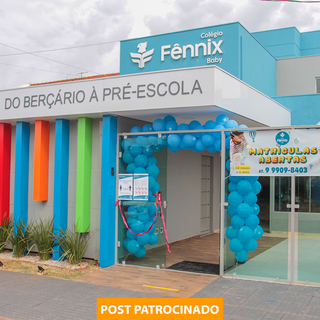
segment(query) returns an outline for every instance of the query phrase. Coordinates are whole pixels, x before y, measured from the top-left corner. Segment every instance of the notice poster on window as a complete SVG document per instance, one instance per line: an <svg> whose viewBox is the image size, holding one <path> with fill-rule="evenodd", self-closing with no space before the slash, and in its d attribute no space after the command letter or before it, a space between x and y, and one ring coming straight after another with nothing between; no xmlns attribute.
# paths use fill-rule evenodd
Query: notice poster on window
<svg viewBox="0 0 320 320"><path fill-rule="evenodd" d="M119 180L118 195L118 199L121 200L133 200L133 175L131 174L119 174Z"/></svg>
<svg viewBox="0 0 320 320"><path fill-rule="evenodd" d="M246 132L231 132L230 141L230 174L234 176L320 176L320 159L319 155L320 145L320 130L316 129L292 129L290 130L250 131Z"/></svg>
<svg viewBox="0 0 320 320"><path fill-rule="evenodd" d="M139 200L148 201L148 174L134 174L134 191L133 200Z"/></svg>

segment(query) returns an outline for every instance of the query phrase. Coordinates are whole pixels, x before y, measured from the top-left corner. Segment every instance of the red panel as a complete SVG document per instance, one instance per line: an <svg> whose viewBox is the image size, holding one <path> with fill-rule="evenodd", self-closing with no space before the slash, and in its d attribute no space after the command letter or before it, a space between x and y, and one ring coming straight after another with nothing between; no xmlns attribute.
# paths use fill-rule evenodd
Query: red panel
<svg viewBox="0 0 320 320"><path fill-rule="evenodd" d="M10 173L11 151L11 124L7 124L1 123L0 126L0 227L6 221L8 221L10 212L9 213L10 207Z"/></svg>

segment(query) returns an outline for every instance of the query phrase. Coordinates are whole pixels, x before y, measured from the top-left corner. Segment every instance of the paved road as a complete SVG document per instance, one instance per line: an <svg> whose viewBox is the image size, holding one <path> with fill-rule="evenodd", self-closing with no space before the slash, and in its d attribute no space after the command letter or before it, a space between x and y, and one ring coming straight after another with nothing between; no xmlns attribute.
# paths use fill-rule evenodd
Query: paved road
<svg viewBox="0 0 320 320"><path fill-rule="evenodd" d="M156 298L167 297L163 295L159 295L110 287L71 281L5 271L0 271L0 286L1 290L0 307L0 317L18 320L40 320L70 320L74 319L79 320L96 319L96 299L112 297ZM320 319L320 287L303 286L234 279L218 278L197 293L192 297L220 297L224 298L224 319L255 319L270 319L274 320L281 319Z"/></svg>

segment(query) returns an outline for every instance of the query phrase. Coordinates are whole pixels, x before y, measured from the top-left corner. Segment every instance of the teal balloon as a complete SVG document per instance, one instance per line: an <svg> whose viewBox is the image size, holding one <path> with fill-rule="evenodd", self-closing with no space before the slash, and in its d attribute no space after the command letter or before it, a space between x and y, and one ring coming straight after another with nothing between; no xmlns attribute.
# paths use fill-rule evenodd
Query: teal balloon
<svg viewBox="0 0 320 320"><path fill-rule="evenodd" d="M237 190L240 194L244 195L249 193L251 189L251 185L249 181L245 180L240 180L237 184Z"/></svg>
<svg viewBox="0 0 320 320"><path fill-rule="evenodd" d="M137 218L135 217L129 216L129 218L127 219L127 223L130 227L133 223L133 222L137 221Z"/></svg>
<svg viewBox="0 0 320 320"><path fill-rule="evenodd" d="M133 163L134 161L134 156L132 155L130 151L125 151L123 154L122 158L125 163L128 164Z"/></svg>
<svg viewBox="0 0 320 320"><path fill-rule="evenodd" d="M154 151L159 152L163 150L163 146L159 145L154 145L153 147Z"/></svg>
<svg viewBox="0 0 320 320"><path fill-rule="evenodd" d="M219 132L213 132L214 137L217 139L221 139L221 132L217 131ZM223 125L219 124L217 124L215 128L216 130L220 129L219 130L225 129L225 127Z"/></svg>
<svg viewBox="0 0 320 320"><path fill-rule="evenodd" d="M147 156L143 154L139 154L139 155L135 157L135 161L134 161L137 167L147 167L148 165L148 158Z"/></svg>
<svg viewBox="0 0 320 320"><path fill-rule="evenodd" d="M150 146L146 146L145 149L144 147L142 153L148 157L149 157L153 154L154 150L152 146L148 145Z"/></svg>
<svg viewBox="0 0 320 320"><path fill-rule="evenodd" d="M215 153L217 151L214 146L215 145L211 145L213 146L207 147L207 151L211 153Z"/></svg>
<svg viewBox="0 0 320 320"><path fill-rule="evenodd" d="M127 211L129 215L129 216L133 217L137 217L138 213L137 207L135 206L129 206Z"/></svg>
<svg viewBox="0 0 320 320"><path fill-rule="evenodd" d="M153 127L154 131L165 131L166 129L166 122L162 119L156 119L153 123Z"/></svg>
<svg viewBox="0 0 320 320"><path fill-rule="evenodd" d="M127 245L130 240L131 239L126 238L123 243L123 247L126 249L127 249Z"/></svg>
<svg viewBox="0 0 320 320"><path fill-rule="evenodd" d="M175 118L173 117L175 116L170 115L166 115L168 116L165 116L164 120L166 123L170 121L172 121L176 122Z"/></svg>
<svg viewBox="0 0 320 320"><path fill-rule="evenodd" d="M154 156L150 156L148 159L148 164L151 165L157 165L157 160Z"/></svg>
<svg viewBox="0 0 320 320"><path fill-rule="evenodd" d="M149 216L147 212L146 213L142 213L138 215L138 220L143 223L147 222L149 220ZM143 231L144 230L140 231L143 232Z"/></svg>
<svg viewBox="0 0 320 320"><path fill-rule="evenodd" d="M261 226L259 224L253 231L253 238L256 239L260 239L263 235L263 230Z"/></svg>
<svg viewBox="0 0 320 320"><path fill-rule="evenodd" d="M178 147L173 147L169 146L168 148L170 152L176 153L176 151L177 153L180 149L179 145Z"/></svg>
<svg viewBox="0 0 320 320"><path fill-rule="evenodd" d="M207 147L203 144L201 139L198 139L196 142L195 146L197 151L204 151L206 148Z"/></svg>
<svg viewBox="0 0 320 320"><path fill-rule="evenodd" d="M237 207L235 207L231 205L230 204L227 208L227 212L230 217L232 217L237 214Z"/></svg>
<svg viewBox="0 0 320 320"><path fill-rule="evenodd" d="M121 145L122 149L125 149L123 150L128 151L130 148L133 143L134 145L134 141L131 139L124 139L123 141L122 139Z"/></svg>
<svg viewBox="0 0 320 320"><path fill-rule="evenodd" d="M195 127L199 125L201 125L201 123L200 122L196 120L192 120L189 124L189 126L190 130L194 130Z"/></svg>
<svg viewBox="0 0 320 320"><path fill-rule="evenodd" d="M203 134L201 138L203 144L207 147L212 146L214 143L215 139L213 135L211 134Z"/></svg>
<svg viewBox="0 0 320 320"><path fill-rule="evenodd" d="M141 154L142 152L142 147L137 144L133 144L130 148L130 153L131 153L133 157L135 157Z"/></svg>
<svg viewBox="0 0 320 320"><path fill-rule="evenodd" d="M252 208L252 213L256 215L258 215L260 211L260 208L258 204L254 204L251 208Z"/></svg>
<svg viewBox="0 0 320 320"><path fill-rule="evenodd" d="M214 143L214 147L217 151L221 151L221 140L219 139L215 139Z"/></svg>
<svg viewBox="0 0 320 320"><path fill-rule="evenodd" d="M156 228L155 222L153 225L153 221L149 221L145 223L144 224L144 232L146 232L149 228L152 225L151 229L148 232L148 234L153 234L155 232Z"/></svg>
<svg viewBox="0 0 320 320"><path fill-rule="evenodd" d="M236 207L241 203L242 203L243 198L241 194L239 192L235 191L231 192L228 196L228 200L229 204Z"/></svg>
<svg viewBox="0 0 320 320"><path fill-rule="evenodd" d="M243 196L243 201L251 206L253 206L257 201L257 197L255 193L251 192L249 192L249 193Z"/></svg>
<svg viewBox="0 0 320 320"><path fill-rule="evenodd" d="M148 210L147 206L143 205L139 205L137 206L137 210L140 214L144 213L148 213Z"/></svg>
<svg viewBox="0 0 320 320"><path fill-rule="evenodd" d="M168 146L171 147L178 147L181 141L181 137L177 134L169 134L167 140L168 138Z"/></svg>
<svg viewBox="0 0 320 320"><path fill-rule="evenodd" d="M149 176L149 190L152 190L155 186L156 180L153 178L155 177Z"/></svg>
<svg viewBox="0 0 320 320"><path fill-rule="evenodd" d="M255 239L251 239L249 242L244 244L244 250L249 251L247 252L251 252L255 251L258 245L256 240Z"/></svg>
<svg viewBox="0 0 320 320"><path fill-rule="evenodd" d="M130 240L127 245L127 249L129 252L134 254L138 252L140 248L140 247L139 243L135 240Z"/></svg>
<svg viewBox="0 0 320 320"><path fill-rule="evenodd" d="M225 122L225 128L230 128L228 129L234 128L238 128L238 123L234 120L229 120Z"/></svg>
<svg viewBox="0 0 320 320"><path fill-rule="evenodd" d="M136 140L137 144L142 147L144 148L145 147L148 145L148 140L147 136L138 136Z"/></svg>
<svg viewBox="0 0 320 320"><path fill-rule="evenodd" d="M156 206L148 206L148 212L149 216L154 216L157 212Z"/></svg>
<svg viewBox="0 0 320 320"><path fill-rule="evenodd" d="M147 172L145 168L141 167L136 167L136 169L134 169L133 173L136 174L146 174Z"/></svg>
<svg viewBox="0 0 320 320"><path fill-rule="evenodd" d="M147 244L152 245L153 245L157 243L158 241L158 237L157 235L153 233L154 234L148 235L150 236L149 239L149 243Z"/></svg>
<svg viewBox="0 0 320 320"><path fill-rule="evenodd" d="M205 123L204 128L208 130L213 129L215 129L216 124L215 121L211 120L209 120Z"/></svg>
<svg viewBox="0 0 320 320"><path fill-rule="evenodd" d="M146 171L148 174L156 179L157 179L157 178L159 174L159 168L154 164L150 165L146 168Z"/></svg>
<svg viewBox="0 0 320 320"><path fill-rule="evenodd" d="M132 127L132 128L130 132L133 133L141 132L142 130L139 126L136 126Z"/></svg>
<svg viewBox="0 0 320 320"><path fill-rule="evenodd" d="M149 234L148 233L141 235L137 236L137 240L136 238L137 242L141 245L145 245L148 244L149 240Z"/></svg>
<svg viewBox="0 0 320 320"><path fill-rule="evenodd" d="M243 249L243 244L238 238L234 238L230 241L229 246L230 250L236 253L241 252Z"/></svg>
<svg viewBox="0 0 320 320"><path fill-rule="evenodd" d="M131 227L131 231L137 234L138 234L142 233L144 228L144 224L140 221L136 221L132 223Z"/></svg>
<svg viewBox="0 0 320 320"><path fill-rule="evenodd" d="M240 217L245 218L246 218L250 215L252 211L251 206L246 203L242 203L237 206L237 213Z"/></svg>
<svg viewBox="0 0 320 320"><path fill-rule="evenodd" d="M151 124L147 124L142 127L142 132L152 132L153 130L153 128Z"/></svg>
<svg viewBox="0 0 320 320"><path fill-rule="evenodd" d="M181 139L179 147L181 150L187 150L188 148L183 142Z"/></svg>
<svg viewBox="0 0 320 320"><path fill-rule="evenodd" d="M153 135L149 135L147 139L148 139L148 143L151 145L155 145L158 144L158 137Z"/></svg>
<svg viewBox="0 0 320 320"><path fill-rule="evenodd" d="M197 139L194 135L190 134L185 134L182 140L186 147L187 146L189 148L193 147L195 144L197 140Z"/></svg>
<svg viewBox="0 0 320 320"><path fill-rule="evenodd" d="M128 230L126 232L126 237L130 240L134 240L138 237L137 236Z"/></svg>
<svg viewBox="0 0 320 320"><path fill-rule="evenodd" d="M193 130L204 130L204 128L201 124L196 126L195 126ZM198 138L202 138L200 137L204 134L202 133L194 133L194 135Z"/></svg>
<svg viewBox="0 0 320 320"><path fill-rule="evenodd" d="M226 149L230 149L230 137L226 137L225 143Z"/></svg>
<svg viewBox="0 0 320 320"><path fill-rule="evenodd" d="M152 191L154 195L155 194L157 194L155 193L160 191L160 185L157 181L155 184L155 186Z"/></svg>
<svg viewBox="0 0 320 320"><path fill-rule="evenodd" d="M141 246L140 246L139 250L135 253L135 255L137 258L141 258L145 256L146 255L146 251L145 247Z"/></svg>
<svg viewBox="0 0 320 320"><path fill-rule="evenodd" d="M237 237L237 229L236 229L231 226L229 226L228 228L227 226L226 233L226 237L231 240L232 239L233 239Z"/></svg>
<svg viewBox="0 0 320 320"><path fill-rule="evenodd" d="M244 179L248 181L252 184L256 181L257 181L259 177L257 176L247 176L242 179Z"/></svg>
<svg viewBox="0 0 320 320"><path fill-rule="evenodd" d="M245 219L245 225L252 229L252 230L254 229L258 226L259 222L259 218L255 214L251 214L246 218Z"/></svg>
<svg viewBox="0 0 320 320"><path fill-rule="evenodd" d="M134 171L137 167L135 164L136 163L130 163L130 165L129 163L126 169L128 174L129 173L133 173Z"/></svg>
<svg viewBox="0 0 320 320"><path fill-rule="evenodd" d="M178 125L175 120L173 121L172 119L170 122L169 120L166 124L166 131L176 131L176 130L178 126Z"/></svg>
<svg viewBox="0 0 320 320"><path fill-rule="evenodd" d="M228 184L228 188L229 192L237 191L237 184L235 184L231 182Z"/></svg>
<svg viewBox="0 0 320 320"><path fill-rule="evenodd" d="M262 187L259 181L255 181L252 185L252 192L256 193L254 194L259 194L262 188Z"/></svg>
<svg viewBox="0 0 320 320"><path fill-rule="evenodd" d="M221 114L217 116L216 121L215 119L216 124L219 124L224 125L229 119L225 114Z"/></svg>
<svg viewBox="0 0 320 320"><path fill-rule="evenodd" d="M244 242L249 242L253 237L253 230L247 226L242 226L238 231L237 235L240 241L246 243Z"/></svg>
<svg viewBox="0 0 320 320"><path fill-rule="evenodd" d="M229 176L229 180L234 183L236 184L242 180L244 179L240 176Z"/></svg>
<svg viewBox="0 0 320 320"><path fill-rule="evenodd" d="M244 226L244 219L242 218L238 215L234 215L231 219L231 224L235 229L239 229Z"/></svg>
<svg viewBox="0 0 320 320"><path fill-rule="evenodd" d="M243 249L241 252L235 254L235 256L236 260L240 262L244 262L246 261L248 257L248 253L247 251Z"/></svg>
<svg viewBox="0 0 320 320"><path fill-rule="evenodd" d="M189 125L184 123L182 123L178 125L177 130L179 131L183 131L190 130ZM179 136L182 137L186 134L185 133L181 133L181 135L179 132Z"/></svg>
<svg viewBox="0 0 320 320"><path fill-rule="evenodd" d="M229 172L230 170L230 160L229 158L226 162L226 168Z"/></svg>

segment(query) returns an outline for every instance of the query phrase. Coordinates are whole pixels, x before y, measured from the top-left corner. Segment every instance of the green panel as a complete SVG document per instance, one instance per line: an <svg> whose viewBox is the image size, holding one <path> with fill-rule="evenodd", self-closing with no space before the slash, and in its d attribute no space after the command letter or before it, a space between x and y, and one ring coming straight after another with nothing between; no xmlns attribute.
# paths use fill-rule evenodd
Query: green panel
<svg viewBox="0 0 320 320"><path fill-rule="evenodd" d="M92 119L88 118L78 118L78 134L77 157L77 173L76 196L76 232L90 232L90 215L91 193L91 172L92 150Z"/></svg>

